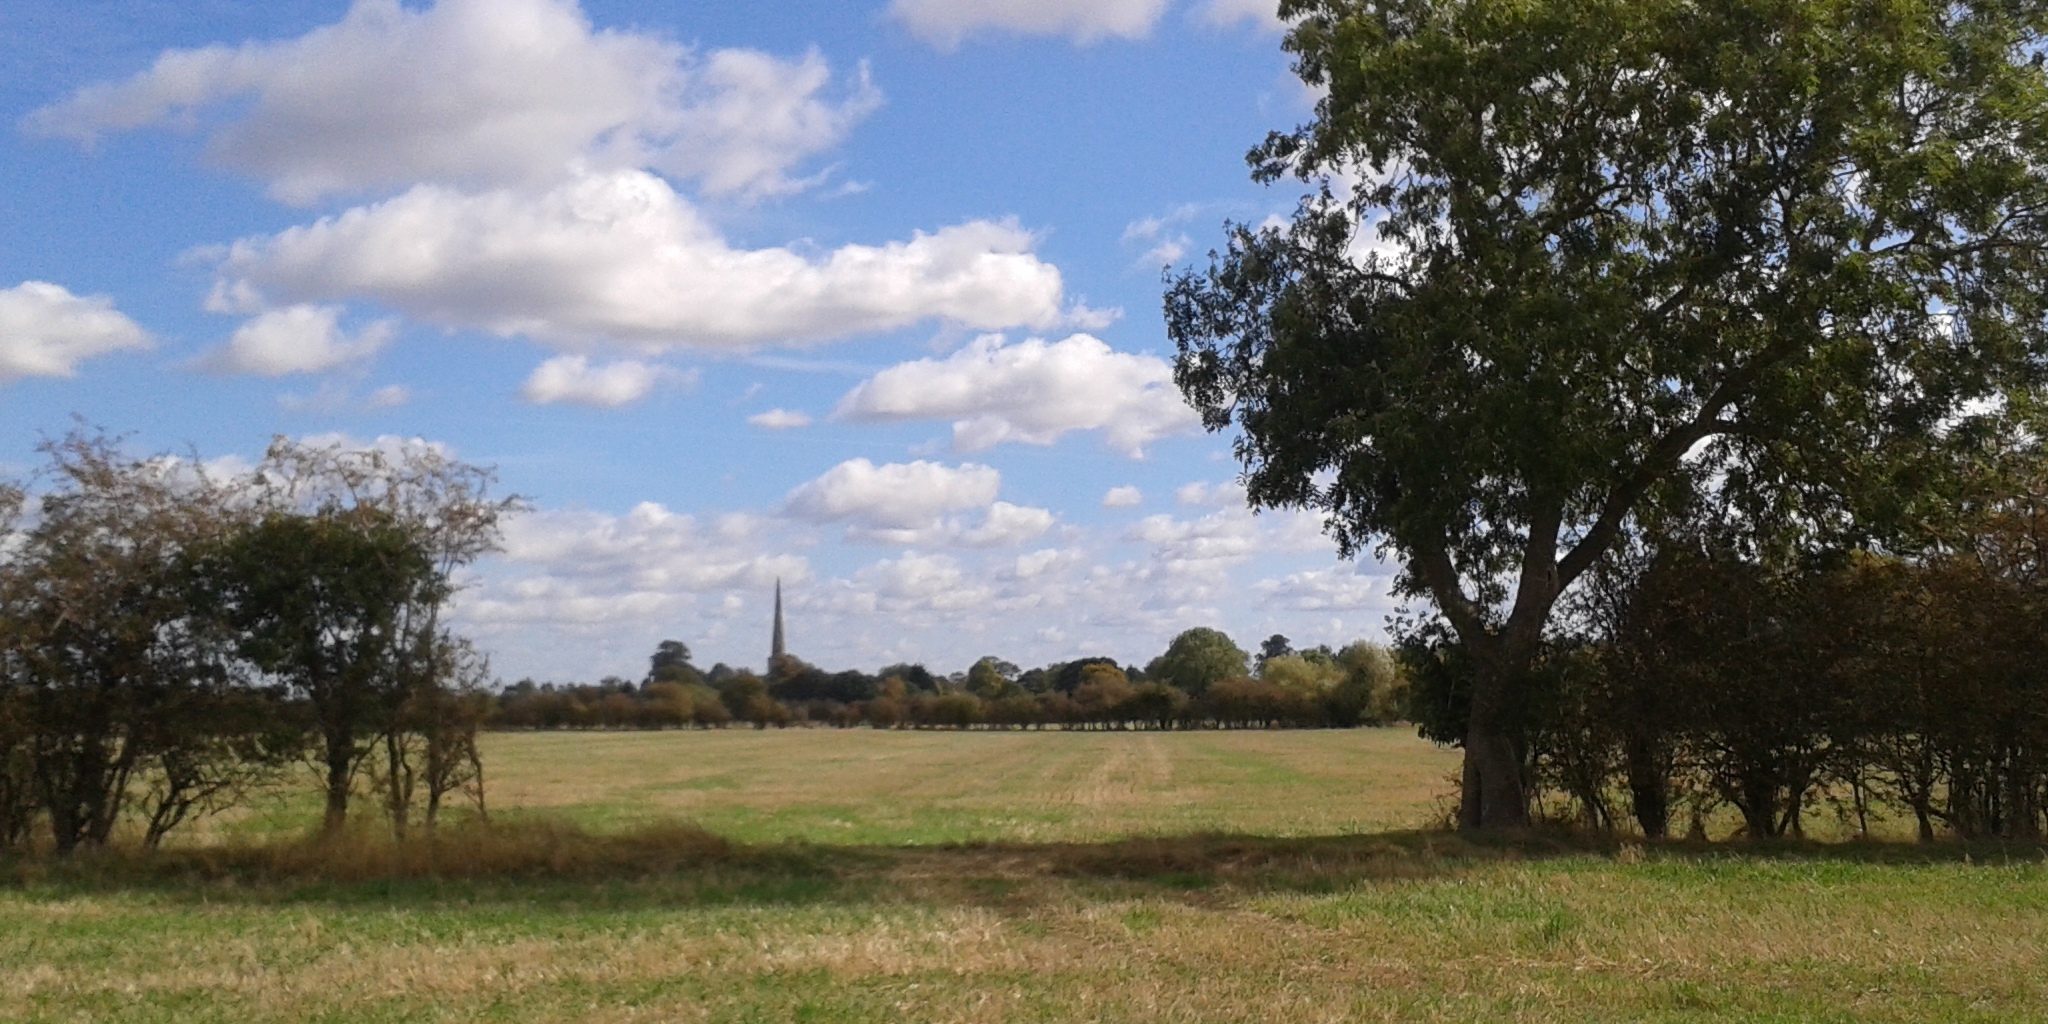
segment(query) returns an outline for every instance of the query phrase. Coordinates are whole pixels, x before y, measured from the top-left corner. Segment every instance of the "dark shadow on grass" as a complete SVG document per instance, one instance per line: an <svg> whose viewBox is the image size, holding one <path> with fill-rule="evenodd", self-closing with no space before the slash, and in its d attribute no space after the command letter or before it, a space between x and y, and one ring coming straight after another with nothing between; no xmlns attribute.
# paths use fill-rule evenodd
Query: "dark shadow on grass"
<svg viewBox="0 0 2048 1024"><path fill-rule="evenodd" d="M1300 838L1210 833L1086 842L984 842L934 846L742 845L685 824L660 825L619 833L595 833L562 823L528 821L513 825L471 827L404 844L366 836L157 851L114 851L72 858L0 857L0 887L50 899L135 891L161 898L250 904L474 908L481 905L593 913L732 906L860 906L893 903L979 905L1012 912L1079 898L1164 898L1212 905L1268 893L1316 893L1453 878L1503 862L1615 861L1617 871L1676 863L1736 866L1764 862L1893 865L2043 863L2048 850L2037 844L1989 843L1656 842L1552 832L1474 837L1427 829Z"/></svg>

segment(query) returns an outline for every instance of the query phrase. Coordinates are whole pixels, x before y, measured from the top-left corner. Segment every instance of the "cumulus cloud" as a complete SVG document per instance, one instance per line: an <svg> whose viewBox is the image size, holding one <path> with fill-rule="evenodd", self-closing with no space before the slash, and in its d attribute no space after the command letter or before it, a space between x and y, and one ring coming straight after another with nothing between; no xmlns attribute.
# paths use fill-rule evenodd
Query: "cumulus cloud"
<svg viewBox="0 0 2048 1024"><path fill-rule="evenodd" d="M1186 568L1206 563L1231 564L1262 554L1328 551L1330 546L1320 528L1320 520L1313 514L1290 511L1271 511L1258 515L1239 505L1190 519L1161 514L1146 517L1128 530L1125 538L1152 545L1152 562L1157 565Z"/></svg>
<svg viewBox="0 0 2048 1024"><path fill-rule="evenodd" d="M751 425L770 430L781 430L798 429L810 426L813 419L807 414L797 411L775 408L749 416L746 421Z"/></svg>
<svg viewBox="0 0 2048 1024"><path fill-rule="evenodd" d="M757 51L728 49L708 54L695 77L692 101L673 113L674 139L652 163L660 170L697 179L710 194L782 194L821 183L827 172L793 179L789 169L800 160L838 145L856 124L881 105L881 93L872 84L867 66L861 64L850 92L837 102L820 99L834 80L829 63L814 49L795 62Z"/></svg>
<svg viewBox="0 0 2048 1024"><path fill-rule="evenodd" d="M623 515L573 510L544 510L512 518L505 525L503 551L494 558L486 584L460 601L460 614L468 621L490 627L616 627L621 621L640 621L662 629L661 619L689 608L697 596L746 589L765 591L780 577L797 583L810 577L809 564L800 556L769 552L760 531L760 521L746 516L729 516L707 522L651 502L639 504Z"/></svg>
<svg viewBox="0 0 2048 1024"><path fill-rule="evenodd" d="M414 9L393 0L357 0L341 20L293 39L164 51L149 68L124 80L96 83L27 116L28 130L90 143L107 134L161 124L208 124L208 153L219 164L266 179L274 196L293 203L423 181L484 185L546 181L573 165L648 166L697 178L713 193L766 194L791 191L806 183L791 174L797 164L835 145L881 101L864 68L850 87L835 91L829 66L815 51L793 61L742 49L700 54L654 34L595 29L574 0L446 0Z"/></svg>
<svg viewBox="0 0 2048 1024"><path fill-rule="evenodd" d="M1064 37L1083 45L1109 38L1142 38L1148 34L1167 8L1167 0L1034 0L1025 3L1014 0L892 0L888 12L919 38L941 49L951 50L970 37L985 34Z"/></svg>
<svg viewBox="0 0 2048 1024"><path fill-rule="evenodd" d="M1132 457L1141 457L1145 446L1163 438L1196 430L1200 424L1172 382L1171 367L1157 357L1118 352L1092 336L1079 333L1056 343L1034 338L1012 344L1000 335L987 335L948 357L923 359L891 367L859 385L840 402L838 416L863 421L953 420L954 446L963 451L983 450L1008 441L1047 446L1073 431L1098 430L1109 447Z"/></svg>
<svg viewBox="0 0 2048 1024"><path fill-rule="evenodd" d="M138 324L116 310L110 296L77 296L58 284L29 280L0 292L0 383L27 377L74 377L81 362L100 355L129 350L145 350L153 346L150 337Z"/></svg>
<svg viewBox="0 0 2048 1024"><path fill-rule="evenodd" d="M791 514L815 521L847 521L858 527L881 530L914 530L931 527L949 513L991 506L1000 488L1000 473L989 466L974 464L952 466L926 461L877 465L862 457L843 462L791 492L784 505Z"/></svg>
<svg viewBox="0 0 2048 1024"><path fill-rule="evenodd" d="M1128 537L1154 546L1158 559L1167 562L1239 561L1255 553L1260 547L1255 525L1249 518L1217 514L1193 520L1184 520L1162 514L1147 517L1130 531Z"/></svg>
<svg viewBox="0 0 2048 1024"><path fill-rule="evenodd" d="M1176 501L1183 506L1225 508L1242 508L1246 506L1247 498L1245 486L1240 482L1235 481L1212 483L1196 481L1179 487L1175 492Z"/></svg>
<svg viewBox="0 0 2048 1024"><path fill-rule="evenodd" d="M1049 509L1016 505L996 500L987 508L978 522L956 516L949 516L918 527L886 527L854 525L846 532L849 541L903 547L969 547L976 548L1011 547L1035 540L1047 533L1058 520Z"/></svg>
<svg viewBox="0 0 2048 1024"><path fill-rule="evenodd" d="M1102 501L1103 508L1122 508L1135 507L1142 504L1143 498L1141 490L1134 486L1127 485L1113 488L1106 492Z"/></svg>
<svg viewBox="0 0 2048 1024"><path fill-rule="evenodd" d="M1264 597L1267 603L1298 611L1348 610L1393 605L1393 601L1383 579L1359 573L1352 565L1302 571L1257 582L1253 589Z"/></svg>
<svg viewBox="0 0 2048 1024"><path fill-rule="evenodd" d="M237 329L226 344L201 357L197 365L214 372L248 374L273 377L322 372L368 359L388 344L396 333L396 321L383 320L370 324L352 336L341 327L342 307L299 304L261 312Z"/></svg>
<svg viewBox="0 0 2048 1024"><path fill-rule="evenodd" d="M522 396L532 404L573 404L601 408L618 408L641 401L663 382L687 383L691 376L671 368L629 360L593 365L587 357L575 355L552 358L537 367L522 386Z"/></svg>
<svg viewBox="0 0 2048 1024"><path fill-rule="evenodd" d="M872 593L875 601L874 610L891 613L914 611L963 611L986 606L992 593L987 585L971 579L957 560L949 555L929 555L911 552L898 558L879 562L857 572L853 579L855 585Z"/></svg>
<svg viewBox="0 0 2048 1024"><path fill-rule="evenodd" d="M649 353L684 347L733 350L811 342L894 329L935 318L974 329L1061 323L1061 272L1032 253L1035 237L1011 221L972 221L880 245L849 244L817 255L793 248L736 249L662 178L644 172L625 170L584 176L543 193L501 190L473 193L424 184L391 199L270 235L241 239L219 255L216 306L369 299L419 320L578 348L610 343Z"/></svg>

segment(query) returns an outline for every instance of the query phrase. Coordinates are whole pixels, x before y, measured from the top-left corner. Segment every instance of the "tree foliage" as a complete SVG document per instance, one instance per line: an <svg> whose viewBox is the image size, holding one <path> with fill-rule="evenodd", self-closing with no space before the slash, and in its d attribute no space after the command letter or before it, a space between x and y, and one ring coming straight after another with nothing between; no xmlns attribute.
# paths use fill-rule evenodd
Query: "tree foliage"
<svg viewBox="0 0 2048 1024"><path fill-rule="evenodd" d="M1223 679L1244 676L1248 670L1248 655L1221 631L1206 627L1195 627L1176 636L1165 652L1146 666L1145 678L1168 683L1193 696L1199 696L1212 684Z"/></svg>

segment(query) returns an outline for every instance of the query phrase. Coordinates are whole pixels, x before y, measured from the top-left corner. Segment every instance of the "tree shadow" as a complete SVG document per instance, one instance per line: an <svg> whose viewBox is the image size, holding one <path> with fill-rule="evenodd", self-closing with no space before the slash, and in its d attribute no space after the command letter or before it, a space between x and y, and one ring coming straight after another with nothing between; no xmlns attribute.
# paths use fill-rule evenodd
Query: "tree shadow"
<svg viewBox="0 0 2048 1024"><path fill-rule="evenodd" d="M255 905L446 909L487 906L594 913L733 906L973 905L1014 913L1081 900L1162 899L1216 906L1272 894L1311 894L1442 881L1512 863L1608 859L1621 871L1782 863L1896 866L2042 864L2048 857L2043 845L2006 842L1739 842L1655 841L1548 831L1476 838L1433 829L1286 837L1225 833L1143 836L1088 842L980 842L924 846L733 843L689 826L672 825L612 834L590 833L570 826L477 829L424 844L324 847L308 842L83 856L0 858L0 887L36 900L143 893L159 900Z"/></svg>

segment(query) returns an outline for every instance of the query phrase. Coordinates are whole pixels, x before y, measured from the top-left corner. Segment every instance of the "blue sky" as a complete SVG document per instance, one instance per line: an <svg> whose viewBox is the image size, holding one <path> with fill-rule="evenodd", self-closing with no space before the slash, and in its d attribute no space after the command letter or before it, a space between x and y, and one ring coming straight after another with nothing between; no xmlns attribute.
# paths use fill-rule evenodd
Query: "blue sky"
<svg viewBox="0 0 2048 1024"><path fill-rule="evenodd" d="M1277 25L1257 0L887 0L776 4L495 0L141 4L18 0L0 9L0 239L0 467L25 471L37 441L81 416L148 447L248 460L276 433L343 444L440 444L535 501L461 597L460 619L507 678L584 679L639 672L657 640L684 639L703 663L764 661L772 580L787 580L792 651L834 669L917 659L945 672L991 652L1028 666L1096 653L1141 662L1193 625L1222 626L1247 647L1274 631L1308 644L1378 636L1390 603L1381 567L1340 562L1308 517L1245 512L1226 438L1203 435L1170 384L1170 346L1160 321L1160 265L1197 259L1232 221L1287 213L1300 189L1250 183L1244 150L1308 116L1311 99L1288 72Z"/></svg>

